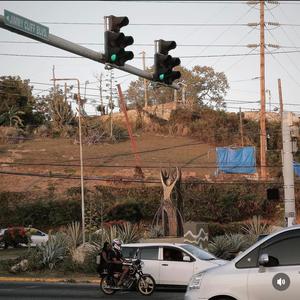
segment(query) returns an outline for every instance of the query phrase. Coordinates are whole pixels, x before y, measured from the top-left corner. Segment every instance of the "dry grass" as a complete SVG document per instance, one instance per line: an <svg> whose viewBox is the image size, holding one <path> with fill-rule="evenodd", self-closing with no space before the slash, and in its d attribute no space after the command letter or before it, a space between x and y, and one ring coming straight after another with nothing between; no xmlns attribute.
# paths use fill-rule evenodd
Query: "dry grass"
<svg viewBox="0 0 300 300"><path fill-rule="evenodd" d="M159 179L159 172L161 167L185 167L183 170L183 175L188 177L192 176L203 177L207 174L213 174L215 163L215 153L212 147L206 144L202 144L188 137L173 137L149 135L143 135L136 138L138 150L142 159L142 168L147 178L155 178ZM1 166L1 170L16 172L25 172L53 174L58 173L68 175L80 175L79 158L79 146L72 143L72 140L64 139L55 139L45 138L41 139L30 140L18 145L0 145L0 161L5 162L28 163L32 164L49 163L62 164L65 166L58 166L42 165L31 166L19 165L15 166L3 164ZM134 173L135 160L131 149L130 140L115 144L107 144L84 146L84 175L89 176L122 176L131 177ZM49 184L55 185L56 189L63 189L80 184L78 180L67 180L32 177L23 177L7 175L0 175L0 191L18 191L47 189ZM97 181L92 181L86 184L94 185L102 183ZM203 166L212 166L209 168L200 167Z"/></svg>

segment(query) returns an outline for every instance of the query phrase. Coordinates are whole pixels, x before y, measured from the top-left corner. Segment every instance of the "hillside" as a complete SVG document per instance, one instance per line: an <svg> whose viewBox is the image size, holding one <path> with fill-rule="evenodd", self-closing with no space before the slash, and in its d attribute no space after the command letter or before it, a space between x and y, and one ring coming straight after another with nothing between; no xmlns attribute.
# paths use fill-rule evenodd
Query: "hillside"
<svg viewBox="0 0 300 300"><path fill-rule="evenodd" d="M215 152L213 147L188 137L180 137L143 134L136 137L137 145L142 161L142 168L146 179L159 180L159 172L161 167L181 167L183 177L202 177L206 174L214 175L215 169ZM1 171L10 172L51 175L58 174L73 176L80 176L79 151L79 145L72 144L73 140L59 138L55 139L47 138L42 139L28 140L19 144L0 144L0 151ZM131 151L130 141L113 144L108 143L83 147L84 158L84 176L96 176L133 178L135 162L134 157ZM55 185L56 190L64 190L69 187L81 185L79 179L52 179L48 177L6 175L0 174L0 191L33 191L37 192L48 189L49 185ZM98 180L90 180L85 182L85 186L91 186L108 183Z"/></svg>

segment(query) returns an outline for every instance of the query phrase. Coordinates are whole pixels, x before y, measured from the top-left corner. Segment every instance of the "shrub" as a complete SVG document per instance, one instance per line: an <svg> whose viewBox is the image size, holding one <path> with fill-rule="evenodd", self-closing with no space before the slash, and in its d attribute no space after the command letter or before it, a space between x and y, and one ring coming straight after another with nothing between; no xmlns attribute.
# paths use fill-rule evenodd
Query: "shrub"
<svg viewBox="0 0 300 300"><path fill-rule="evenodd" d="M106 221L113 220L124 220L134 222L140 222L143 217L139 203L132 201L128 201L130 202L125 202L117 204L111 208L108 212L106 216Z"/></svg>
<svg viewBox="0 0 300 300"><path fill-rule="evenodd" d="M230 260L234 258L240 251L244 251L245 250L249 247L249 243L247 237L247 236L240 234L225 234L225 235L214 237L208 246L208 250L213 254L218 257L222 259Z"/></svg>
<svg viewBox="0 0 300 300"><path fill-rule="evenodd" d="M151 226L151 227L147 235L148 235L149 238L160 238L164 236L163 228L161 226L155 225L156 226Z"/></svg>
<svg viewBox="0 0 300 300"><path fill-rule="evenodd" d="M81 224L78 222L73 222L70 224L68 224L66 231L66 232L68 239L68 245L70 249L74 249L81 244L82 240L82 235Z"/></svg>
<svg viewBox="0 0 300 300"><path fill-rule="evenodd" d="M41 260L43 265L47 267L51 270L54 268L57 263L65 258L67 254L68 244L68 240L66 235L62 233L58 233L55 235L51 235L50 234L49 239L46 243L36 246L39 251L41 255Z"/></svg>

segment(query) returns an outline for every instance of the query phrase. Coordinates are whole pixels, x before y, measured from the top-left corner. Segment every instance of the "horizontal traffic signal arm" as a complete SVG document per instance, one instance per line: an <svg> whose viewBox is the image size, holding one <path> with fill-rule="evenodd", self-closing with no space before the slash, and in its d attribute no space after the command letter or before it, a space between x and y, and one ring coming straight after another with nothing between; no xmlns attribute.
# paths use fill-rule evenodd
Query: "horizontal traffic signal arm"
<svg viewBox="0 0 300 300"><path fill-rule="evenodd" d="M0 14L0 28L4 29L29 38L52 46L69 52L89 59L100 63L105 64L128 73L153 81L153 74L147 72L139 69L133 66L125 64L124 66L118 66L111 64L107 64L105 61L105 56L103 53L97 52L64 39L49 33L47 40L37 37L12 27L8 26L4 23L4 16ZM179 89L178 85L173 84L171 87L175 89Z"/></svg>

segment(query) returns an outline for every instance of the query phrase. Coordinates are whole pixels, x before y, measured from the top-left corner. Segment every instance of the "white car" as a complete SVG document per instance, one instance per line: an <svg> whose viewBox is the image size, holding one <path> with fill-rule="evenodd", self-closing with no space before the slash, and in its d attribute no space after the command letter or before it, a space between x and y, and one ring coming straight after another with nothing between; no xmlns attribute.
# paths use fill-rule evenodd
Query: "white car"
<svg viewBox="0 0 300 300"><path fill-rule="evenodd" d="M45 233L37 229L31 229L31 246L42 245L40 244L45 243L47 242L49 238L48 234Z"/></svg>
<svg viewBox="0 0 300 300"><path fill-rule="evenodd" d="M267 236L257 242L250 248L230 262L225 265L194 274L190 282L185 296L185 300L281 300L300 300L300 225L286 228L280 231Z"/></svg>
<svg viewBox="0 0 300 300"><path fill-rule="evenodd" d="M171 285L186 286L188 283L192 275L203 270L224 264L226 261L217 259L216 257L200 248L190 244L162 243L136 243L132 244L126 244L122 245L122 253L125 258L132 258L136 257L141 259L144 263L143 272L151 274L158 285Z"/></svg>

